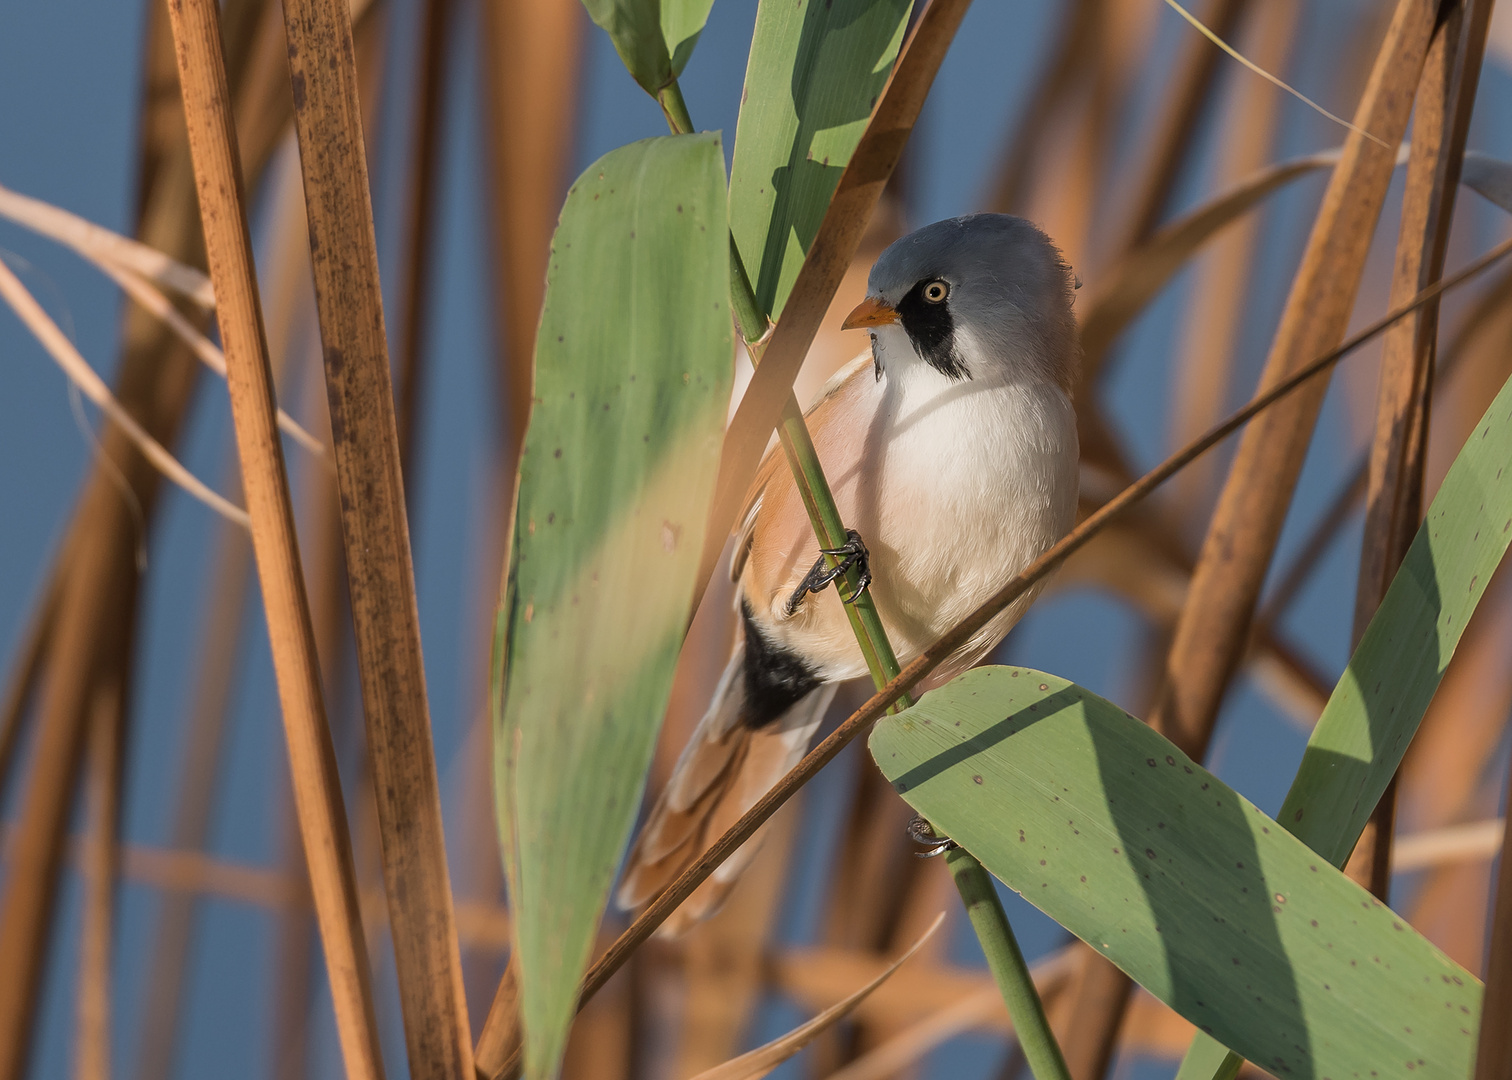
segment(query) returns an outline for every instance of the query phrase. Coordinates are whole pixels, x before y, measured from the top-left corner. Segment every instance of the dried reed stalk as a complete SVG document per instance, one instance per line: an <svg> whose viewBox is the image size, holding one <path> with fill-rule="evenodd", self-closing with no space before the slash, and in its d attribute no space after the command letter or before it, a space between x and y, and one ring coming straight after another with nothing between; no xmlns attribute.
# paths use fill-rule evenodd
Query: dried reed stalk
<svg viewBox="0 0 1512 1080"><path fill-rule="evenodd" d="M273 386L243 198L242 180L221 45L218 4L213 0L176 0L170 11L209 267L218 300L218 320L225 346L231 406L252 526L252 535L284 721L295 794L347 1075L375 1079L383 1075L357 891L340 782L326 720L287 478L276 426Z"/></svg>
<svg viewBox="0 0 1512 1080"><path fill-rule="evenodd" d="M412 464L422 392L421 354L428 320L434 249L435 193L441 147L442 111L447 67L445 63L454 6L451 0L426 0L422 5L416 63L413 125L409 147L411 171L403 214L404 234L397 295L398 354L395 365L396 430L407 496L413 496Z"/></svg>
<svg viewBox="0 0 1512 1080"><path fill-rule="evenodd" d="M1429 50L1418 94L1389 307L1420 291L1441 277L1492 5L1491 0L1465 0L1448 6ZM1366 515L1351 645L1358 644L1409 548L1421 522L1430 397L1438 326L1438 303L1425 305L1386 333L1383 342L1375 433L1370 460ZM1349 875L1385 902L1389 885L1396 784L1394 779L1378 804L1345 869Z"/></svg>
<svg viewBox="0 0 1512 1080"><path fill-rule="evenodd" d="M577 0L537 0L533 4L489 3L482 6L483 85L489 170L494 197L488 202L493 245L493 280L497 338L502 350L500 389L509 494L529 412L533 380L534 338L543 296L552 230L566 185L573 147L583 15Z"/></svg>
<svg viewBox="0 0 1512 1080"><path fill-rule="evenodd" d="M284 6L296 122L305 186L313 274L325 362L327 393L341 498L343 536L394 951L411 1073L417 1078L470 1076L474 1066L448 873L437 776L433 753L406 513L359 103L350 11L345 0L289 0Z"/></svg>
<svg viewBox="0 0 1512 1080"><path fill-rule="evenodd" d="M0 800L4 799L13 761L39 680L57 616L58 600L61 584L55 572L48 578L42 600L34 610L24 631L0 704Z"/></svg>
<svg viewBox="0 0 1512 1080"><path fill-rule="evenodd" d="M90 706L86 775L88 831L83 870L85 892L76 1008L75 1075L79 1080L109 1080L111 1055L111 961L119 855L120 811L129 672L127 651L122 649L98 679Z"/></svg>

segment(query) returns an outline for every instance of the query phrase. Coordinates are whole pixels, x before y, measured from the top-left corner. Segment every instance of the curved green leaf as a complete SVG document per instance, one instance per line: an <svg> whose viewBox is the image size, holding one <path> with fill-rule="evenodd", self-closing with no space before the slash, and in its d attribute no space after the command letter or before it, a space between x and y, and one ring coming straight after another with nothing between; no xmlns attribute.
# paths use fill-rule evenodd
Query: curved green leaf
<svg viewBox="0 0 1512 1080"><path fill-rule="evenodd" d="M593 21L608 33L628 71L648 93L655 96L682 72L706 22L713 0L582 0Z"/></svg>
<svg viewBox="0 0 1512 1080"><path fill-rule="evenodd" d="M913 709L881 721L869 740L876 763L907 801L1022 895L1107 957L1180 1014L1278 1077L1405 1076L1464 1078L1473 1059L1481 985L1386 907L1150 728L1116 706L1062 679L1028 669L978 668L924 697Z"/></svg>
<svg viewBox="0 0 1512 1080"><path fill-rule="evenodd" d="M649 139L612 151L579 177L568 196L552 246L545 303L537 340L535 397L521 464L509 570L496 624L494 691L496 795L521 974L527 1076L535 1079L555 1076L599 919L636 815L687 619L729 395L733 359L723 154L715 134Z"/></svg>
<svg viewBox="0 0 1512 1080"><path fill-rule="evenodd" d="M906 29L911 0L763 0L759 6L745 82L731 172L729 226L764 313L776 318L783 306L845 166L854 151L894 63Z"/></svg>

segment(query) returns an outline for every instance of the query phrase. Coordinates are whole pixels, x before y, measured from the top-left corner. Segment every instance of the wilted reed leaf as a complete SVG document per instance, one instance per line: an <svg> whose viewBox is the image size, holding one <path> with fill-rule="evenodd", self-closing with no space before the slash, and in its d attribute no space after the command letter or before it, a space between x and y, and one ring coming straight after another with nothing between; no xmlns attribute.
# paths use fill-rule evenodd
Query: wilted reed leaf
<svg viewBox="0 0 1512 1080"><path fill-rule="evenodd" d="M555 1076L600 915L637 811L687 620L727 405L733 358L723 157L718 135L660 137L621 147L592 165L571 188L555 235L536 353L536 392L521 467L509 570L496 626L494 680L496 792L521 971L527 1076Z"/></svg>
<svg viewBox="0 0 1512 1080"><path fill-rule="evenodd" d="M1312 172L1338 164L1341 150L1332 149L1267 166L1193 211L1169 224L1114 265L1093 287L1080 322L1088 378L1097 372L1111 345L1138 313L1146 307L1196 252L1215 235L1276 190Z"/></svg>
<svg viewBox="0 0 1512 1080"><path fill-rule="evenodd" d="M1415 1064L1414 1076L1463 1078L1472 1056L1481 985L1396 915L1152 729L1110 703L1060 678L1026 669L978 668L926 696L912 710L881 720L869 741L875 761L907 801L1007 882L1186 1018L1279 1076L1400 1075L1405 1061Z"/></svg>
<svg viewBox="0 0 1512 1080"><path fill-rule="evenodd" d="M625 66L640 85L654 97L679 75L688 60L707 19L713 0L582 0L594 22L608 32Z"/></svg>
<svg viewBox="0 0 1512 1080"><path fill-rule="evenodd" d="M782 1063L795 1055L826 1030L842 1020L888 979L932 937L944 920L945 914L941 912L919 938L895 961L868 983L805 1023L774 1040L727 1062L698 1074L693 1080L760 1080Z"/></svg>
<svg viewBox="0 0 1512 1080"><path fill-rule="evenodd" d="M895 61L906 29L911 0L763 0L758 10L739 119L730 182L730 229L764 312L775 319L779 315L827 209L840 176L855 149Z"/></svg>

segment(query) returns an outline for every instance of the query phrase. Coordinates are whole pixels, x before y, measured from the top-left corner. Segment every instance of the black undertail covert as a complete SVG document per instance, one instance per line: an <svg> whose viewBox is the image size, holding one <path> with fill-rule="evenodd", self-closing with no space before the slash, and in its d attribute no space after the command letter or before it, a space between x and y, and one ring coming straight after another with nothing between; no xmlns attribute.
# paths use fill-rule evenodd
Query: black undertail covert
<svg viewBox="0 0 1512 1080"><path fill-rule="evenodd" d="M745 705L741 718L748 727L760 728L774 721L821 684L813 670L796 654L766 639L754 622L749 602L742 600L741 609L745 639L744 665Z"/></svg>

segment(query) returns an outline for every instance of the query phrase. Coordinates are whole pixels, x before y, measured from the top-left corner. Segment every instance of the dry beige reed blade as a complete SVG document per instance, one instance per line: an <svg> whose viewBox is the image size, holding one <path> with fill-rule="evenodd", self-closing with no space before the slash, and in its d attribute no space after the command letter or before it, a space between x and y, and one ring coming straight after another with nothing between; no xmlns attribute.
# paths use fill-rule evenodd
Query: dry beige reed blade
<svg viewBox="0 0 1512 1080"><path fill-rule="evenodd" d="M113 269L131 272L185 296L207 311L213 309L215 301L210 279L200 272L147 245L116 233L63 209L0 186L0 215L69 247L107 273Z"/></svg>
<svg viewBox="0 0 1512 1080"><path fill-rule="evenodd" d="M1390 144L1370 132L1330 112L1317 103L1271 73L1242 55L1211 28L1198 20L1175 0L1165 0L1183 19L1216 46L1248 69L1297 99L1319 114L1354 133L1370 139L1383 147L1389 148Z"/></svg>
<svg viewBox="0 0 1512 1080"><path fill-rule="evenodd" d="M1495 818L1416 833L1396 836L1392 851L1392 870L1396 873L1415 871L1452 862L1490 859L1500 850L1506 822L1506 818Z"/></svg>
<svg viewBox="0 0 1512 1080"><path fill-rule="evenodd" d="M224 379L226 375L224 355L219 348L177 311L162 293L133 271L102 263L100 268L140 306L163 321L211 371ZM280 407L276 414L277 426L302 447L317 457L326 469L335 469L327 448Z"/></svg>
<svg viewBox="0 0 1512 1080"><path fill-rule="evenodd" d="M104 382L6 264L0 259L0 295L34 335L74 385L102 410L132 441L145 457L169 479L190 495L226 519L245 528L249 523L247 513L211 489L195 477L136 421L116 399Z"/></svg>
<svg viewBox="0 0 1512 1080"><path fill-rule="evenodd" d="M785 1035L739 1057L698 1074L693 1080L760 1080L785 1060L795 1055L824 1030L841 1020L890 977L927 942L943 922L946 915L942 911L926 932L902 955L875 978L841 1001Z"/></svg>

